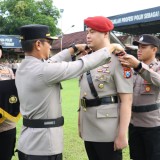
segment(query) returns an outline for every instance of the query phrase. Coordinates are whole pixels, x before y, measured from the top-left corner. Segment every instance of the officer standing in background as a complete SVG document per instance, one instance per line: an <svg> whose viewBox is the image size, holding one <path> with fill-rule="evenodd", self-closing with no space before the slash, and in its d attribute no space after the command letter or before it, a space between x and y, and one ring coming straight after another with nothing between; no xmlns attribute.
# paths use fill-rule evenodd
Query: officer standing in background
<svg viewBox="0 0 160 160"><path fill-rule="evenodd" d="M83 57L77 61L71 63L71 56L77 51L85 51L86 44L80 44L74 45L68 49L64 50L58 54L52 57L47 61L46 60L48 59L53 39L50 35L48 26L44 25L38 25L28 25L20 27L21 41L22 47L25 53L25 59L21 63L20 67L16 70L16 84L18 92L20 103L20 110L23 117L23 122L22 131L19 139L18 148L18 152L19 160L62 160L63 142L63 128L62 128L64 121L62 114L61 107L60 82L68 79L76 77L85 72L98 66L106 63L110 58L110 54L113 50L117 49L123 52L123 48L117 44L110 45L108 51L107 49L103 49L94 53L93 55L87 55Z"/></svg>
<svg viewBox="0 0 160 160"><path fill-rule="evenodd" d="M134 75L134 93L132 109L132 114L131 123L129 129L129 141L130 155L131 159L136 160L160 160L160 62L156 60L156 54L160 45L160 41L157 37L147 34L145 34L140 37L139 41L134 41L133 44L139 47L137 53L138 59L131 55L126 55L119 58L122 64L133 68L135 72Z"/></svg>
<svg viewBox="0 0 160 160"><path fill-rule="evenodd" d="M81 101L79 116L79 133L84 141L85 147L89 160L122 160L122 149L128 145L127 135L128 127L130 121L133 87L133 85L131 69L127 68L123 68L116 56L112 54L110 61L103 65L95 69L89 71L81 76L80 81L80 103ZM114 27L112 23L108 18L101 16L96 16L94 17L90 17L84 20L86 27L88 48L89 46L93 51L102 50L109 47L110 43L109 33Z"/></svg>
<svg viewBox="0 0 160 160"><path fill-rule="evenodd" d="M14 155L14 150L16 139L16 123L9 120L4 117L1 117L2 115L0 114L0 160L11 160L13 153ZM14 79L14 75L12 70L8 67L3 64L0 63L0 81ZM2 46L1 42L0 44L0 57L1 59L3 49ZM1 93L0 96L2 96ZM0 89L1 91L1 87ZM0 107L2 107L1 105ZM8 102L9 104L9 101Z"/></svg>

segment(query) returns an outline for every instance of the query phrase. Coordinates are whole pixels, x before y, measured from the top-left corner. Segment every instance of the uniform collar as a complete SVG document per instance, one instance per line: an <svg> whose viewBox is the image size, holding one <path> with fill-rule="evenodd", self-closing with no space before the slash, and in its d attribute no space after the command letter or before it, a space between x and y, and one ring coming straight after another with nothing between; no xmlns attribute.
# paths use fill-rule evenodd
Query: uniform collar
<svg viewBox="0 0 160 160"><path fill-rule="evenodd" d="M148 65L151 69L153 65L158 64L158 62L156 58Z"/></svg>
<svg viewBox="0 0 160 160"><path fill-rule="evenodd" d="M38 61L45 62L47 60L41 59L39 59L35 57L31 56L25 56L25 59L29 60L33 60L33 59Z"/></svg>

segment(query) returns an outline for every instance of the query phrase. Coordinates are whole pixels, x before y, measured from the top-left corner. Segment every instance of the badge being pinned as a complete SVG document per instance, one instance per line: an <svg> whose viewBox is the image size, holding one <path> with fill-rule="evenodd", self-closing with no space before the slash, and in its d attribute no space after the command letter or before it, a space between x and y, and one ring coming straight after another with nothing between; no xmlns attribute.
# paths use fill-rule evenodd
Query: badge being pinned
<svg viewBox="0 0 160 160"><path fill-rule="evenodd" d="M123 67L124 74L124 78L130 78L131 76L131 68Z"/></svg>

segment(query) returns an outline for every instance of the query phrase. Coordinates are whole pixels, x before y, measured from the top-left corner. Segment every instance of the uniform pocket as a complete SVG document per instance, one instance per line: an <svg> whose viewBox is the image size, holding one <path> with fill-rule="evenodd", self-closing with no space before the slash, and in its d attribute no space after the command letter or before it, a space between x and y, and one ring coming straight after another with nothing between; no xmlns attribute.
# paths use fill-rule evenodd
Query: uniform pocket
<svg viewBox="0 0 160 160"><path fill-rule="evenodd" d="M117 106L112 107L103 109L97 109L97 118L117 118L118 116L118 111Z"/></svg>

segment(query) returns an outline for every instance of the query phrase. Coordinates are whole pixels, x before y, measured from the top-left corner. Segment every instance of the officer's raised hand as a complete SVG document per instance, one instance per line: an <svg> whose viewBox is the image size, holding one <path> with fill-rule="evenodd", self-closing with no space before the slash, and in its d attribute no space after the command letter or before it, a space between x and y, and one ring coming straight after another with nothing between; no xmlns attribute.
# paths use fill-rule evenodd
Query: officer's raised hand
<svg viewBox="0 0 160 160"><path fill-rule="evenodd" d="M110 44L109 48L109 52L112 53L116 54L121 52L122 53L126 54L125 50L124 49L120 44L116 43L111 43L113 44Z"/></svg>
<svg viewBox="0 0 160 160"><path fill-rule="evenodd" d="M136 68L137 68L140 62L137 58L132 55L131 55L125 54L127 55L121 56L120 55L119 59L122 65L127 67Z"/></svg>
<svg viewBox="0 0 160 160"><path fill-rule="evenodd" d="M76 44L72 45L69 49L70 54L73 55L78 52L79 53L83 53L84 55L88 53L87 49L86 48L87 45L85 44Z"/></svg>

